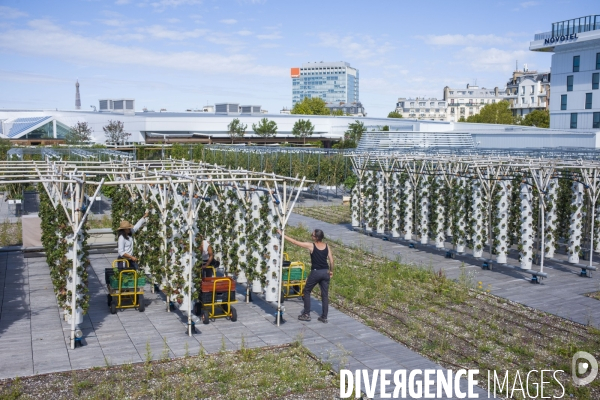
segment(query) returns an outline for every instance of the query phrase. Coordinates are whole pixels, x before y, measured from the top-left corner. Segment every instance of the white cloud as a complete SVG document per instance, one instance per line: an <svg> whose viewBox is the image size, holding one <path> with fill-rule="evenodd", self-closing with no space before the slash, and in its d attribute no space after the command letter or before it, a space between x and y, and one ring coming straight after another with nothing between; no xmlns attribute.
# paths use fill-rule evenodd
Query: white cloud
<svg viewBox="0 0 600 400"><path fill-rule="evenodd" d="M376 40L368 36L362 36L359 40L351 35L341 37L334 34L323 33L319 35L321 41L318 45L325 47L329 47L337 49L341 52L343 56L349 59L366 60L379 64L382 62L381 58L389 53L394 47L388 42L383 42L380 40Z"/></svg>
<svg viewBox="0 0 600 400"><path fill-rule="evenodd" d="M117 5L125 5L131 3L131 0L118 0L114 3Z"/></svg>
<svg viewBox="0 0 600 400"><path fill-rule="evenodd" d="M466 35L456 34L447 34L445 35L437 35L417 36L418 39L422 39L426 44L445 46L463 46L486 45L493 45L506 44L511 42L511 39L491 34L487 35L476 35L470 34Z"/></svg>
<svg viewBox="0 0 600 400"><path fill-rule="evenodd" d="M167 8L171 7L188 6L201 4L203 2L200 0L161 0L155 1L147 0L140 5L150 4L156 11L163 11Z"/></svg>
<svg viewBox="0 0 600 400"><path fill-rule="evenodd" d="M160 25L154 25L149 27L141 29L138 31L146 33L155 38L161 39L180 40L184 40L192 38L197 38L205 35L209 32L205 29L195 29L190 31L186 31L172 30L164 27Z"/></svg>
<svg viewBox="0 0 600 400"><path fill-rule="evenodd" d="M170 23L179 23L180 21L179 19L175 18L171 18L167 19L167 22Z"/></svg>
<svg viewBox="0 0 600 400"><path fill-rule="evenodd" d="M515 60L524 60L530 55L529 51L523 50L505 50L494 48L466 47L457 53L456 58L467 64L475 71L496 71L508 73L512 72L514 70Z"/></svg>
<svg viewBox="0 0 600 400"><path fill-rule="evenodd" d="M11 7L5 6L0 6L0 18L7 19L16 19L21 17L25 17L29 14L27 14L17 9Z"/></svg>
<svg viewBox="0 0 600 400"><path fill-rule="evenodd" d="M91 24L87 21L70 21L70 24L76 26L88 26Z"/></svg>
<svg viewBox="0 0 600 400"><path fill-rule="evenodd" d="M281 33L277 31L269 34L262 34L256 35L257 38L261 40L275 40L283 38L280 34Z"/></svg>
<svg viewBox="0 0 600 400"><path fill-rule="evenodd" d="M237 22L237 20L233 19L223 19L219 21L220 23L232 25L232 24L236 24Z"/></svg>
<svg viewBox="0 0 600 400"><path fill-rule="evenodd" d="M66 30L46 20L34 20L29 23L30 29L16 29L0 32L0 49L10 53L53 58L74 64L125 65L137 68L155 68L169 71L176 70L183 70L215 74L231 73L240 74L283 77L287 76L287 69L279 67L257 64L253 56L245 54L235 54L225 55L213 53L200 53L191 51L169 52L130 46L123 46L106 42L74 33ZM163 29L162 33L169 37L171 33L165 34ZM177 36L182 33L176 32Z"/></svg>
<svg viewBox="0 0 600 400"><path fill-rule="evenodd" d="M249 36L253 34L254 33L248 30L240 30L242 31L238 31L237 34L241 36Z"/></svg>

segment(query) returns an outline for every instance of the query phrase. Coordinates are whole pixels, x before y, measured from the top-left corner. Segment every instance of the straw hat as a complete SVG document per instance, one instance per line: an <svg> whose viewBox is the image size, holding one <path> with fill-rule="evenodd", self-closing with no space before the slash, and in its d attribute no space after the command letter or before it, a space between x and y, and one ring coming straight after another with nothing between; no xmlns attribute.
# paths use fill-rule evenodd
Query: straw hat
<svg viewBox="0 0 600 400"><path fill-rule="evenodd" d="M130 222L123 220L125 221L121 221L119 228L119 230L128 229L132 229L133 227Z"/></svg>

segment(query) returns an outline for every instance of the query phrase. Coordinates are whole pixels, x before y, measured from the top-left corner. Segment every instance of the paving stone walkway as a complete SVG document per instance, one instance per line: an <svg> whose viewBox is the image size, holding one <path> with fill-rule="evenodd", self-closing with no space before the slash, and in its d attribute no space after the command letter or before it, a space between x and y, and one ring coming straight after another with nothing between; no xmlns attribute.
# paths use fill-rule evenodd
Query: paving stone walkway
<svg viewBox="0 0 600 400"><path fill-rule="evenodd" d="M489 289L493 294L582 324L600 327L600 301L583 295L600 289L600 272L594 273L591 278L579 276L580 268L568 264L562 255L557 255L556 259L546 260L544 271L550 275L539 284L531 284L531 274L494 264L492 271L482 269L482 260L467 255L463 256L457 255L455 259L445 258L446 249L437 249L432 245L423 245L417 244L415 249L408 248L408 242L392 242L353 231L349 224L335 225L293 213L287 224L295 226L302 224L309 229L319 228L323 230L327 238L338 240L346 245L359 247L386 258L437 270L443 269L447 277L455 279L463 273L470 277L474 283L482 282L483 289ZM509 257L508 261L509 265L518 265L518 260ZM600 256L596 255L596 259L600 262ZM533 269L540 269L537 265ZM449 250L451 245L446 244Z"/></svg>
<svg viewBox="0 0 600 400"><path fill-rule="evenodd" d="M199 333L191 337L186 335L186 319L180 311L168 312L161 293L150 294L150 286L146 285L146 310L142 313L130 308L111 315L107 306L107 292L104 280L104 270L115 257L111 254L90 255L93 271L89 277L91 298L90 308L81 327L84 333L84 346L71 351L69 345L70 325L61 318L53 291L48 268L44 258L25 258L22 252L0 252L0 353L3 360L0 364L0 379L101 366L141 362L147 360L198 354L201 345L209 354L224 348L230 350L240 349L243 340L246 347L258 347L289 343L299 340L320 359L330 362L335 368L362 369L408 369L441 369L441 367L330 306L329 324L323 324L316 319L321 309L320 302L313 299L313 318L311 322L298 322L297 317L303 307L300 299L292 299L285 302L285 323L278 327L274 323L274 307L255 295L253 303L245 303L242 294L244 288L238 284L237 299L238 322L219 319L207 325L198 325ZM476 388L482 399L486 393L483 389ZM460 386L466 391L466 380ZM380 398L378 387L375 398Z"/></svg>

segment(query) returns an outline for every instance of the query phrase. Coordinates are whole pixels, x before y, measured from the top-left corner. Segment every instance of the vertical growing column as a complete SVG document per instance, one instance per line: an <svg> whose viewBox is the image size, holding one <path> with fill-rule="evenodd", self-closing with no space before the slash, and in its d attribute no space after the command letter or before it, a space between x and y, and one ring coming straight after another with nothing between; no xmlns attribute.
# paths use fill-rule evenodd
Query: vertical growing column
<svg viewBox="0 0 600 400"><path fill-rule="evenodd" d="M251 263L255 264L249 266L250 271L254 269L256 277L251 277L252 281L252 291L255 293L262 293L262 285L258 276L260 276L263 272L260 266L260 260L262 259L260 251L262 250L259 243L259 239L260 233L257 228L260 226L260 212L261 202L258 192L252 192L251 197L251 218L253 230L251 240L255 243L252 243Z"/></svg>
<svg viewBox="0 0 600 400"><path fill-rule="evenodd" d="M507 181L500 181L498 185L499 196L497 207L497 218L498 224L495 228L495 238L496 244L497 262L505 265L507 261L508 245L508 216L509 202L508 200L509 196L508 189L511 184Z"/></svg>
<svg viewBox="0 0 600 400"><path fill-rule="evenodd" d="M383 172L379 171L376 174L376 226L377 233L383 234L385 231L386 208L387 206L386 202L385 189L385 176Z"/></svg>
<svg viewBox="0 0 600 400"><path fill-rule="evenodd" d="M451 212L455 215L452 221L453 233L453 239L456 244L456 251L459 253L463 253L465 249L467 233L466 232L466 200L467 184L466 179L461 177L457 181L452 190L452 203Z"/></svg>
<svg viewBox="0 0 600 400"><path fill-rule="evenodd" d="M276 234L278 226L278 223L273 201L268 194L263 194L263 200L262 209L265 226L263 227L266 237L264 242L268 242L266 249L266 254L263 255L267 262L266 281L266 290L265 301L277 302L278 287L280 286L281 278L279 275L279 268L281 253L279 248L280 242ZM264 216L265 211L269 212Z"/></svg>
<svg viewBox="0 0 600 400"><path fill-rule="evenodd" d="M519 245L520 257L521 258L520 265L522 269L532 269L533 241L533 213L531 188L524 180L520 185L521 215L521 240Z"/></svg>
<svg viewBox="0 0 600 400"><path fill-rule="evenodd" d="M406 179L404 183L403 198L405 212L404 215L404 240L412 240L413 218L413 211L414 195L413 186L410 179Z"/></svg>
<svg viewBox="0 0 600 400"><path fill-rule="evenodd" d="M483 246L487 230L485 220L485 205L483 199L482 187L478 180L474 180L472 183L472 227L473 257L482 257L483 253Z"/></svg>
<svg viewBox="0 0 600 400"><path fill-rule="evenodd" d="M583 190L583 185L579 182L573 182L572 187L570 225L569 233L568 260L569 263L579 263L579 254L581 242L582 228L582 215L583 199L584 195Z"/></svg>
<svg viewBox="0 0 600 400"><path fill-rule="evenodd" d="M545 257L552 258L556 248L556 237L555 233L557 228L557 221L558 217L557 210L557 198L558 180L555 178L550 180L545 198L545 250L544 248Z"/></svg>
<svg viewBox="0 0 600 400"><path fill-rule="evenodd" d="M445 231L445 203L444 182L443 178L439 177L435 177L436 184L435 187L436 194L435 195L435 203L431 206L436 208L436 221L434 221L435 231L433 233L435 237L435 242L436 248L444 248L445 238L446 238Z"/></svg>
<svg viewBox="0 0 600 400"><path fill-rule="evenodd" d="M375 216L374 209L375 205L374 196L375 195L373 171L365 171L364 177L365 179L364 202L363 210L363 214L365 222L365 227L366 231L372 231L375 224Z"/></svg>
<svg viewBox="0 0 600 400"><path fill-rule="evenodd" d="M68 322L71 323L73 318L74 318L76 326L82 323L84 314L82 306L84 286L81 277L83 252L76 250L82 248L83 237L82 237L81 233L76 236L68 236L66 240L68 248L67 257L70 264L76 263L78 272L74 276L72 267L68 270L67 283L68 292L69 294L74 286L76 288L75 299L75 310L72 309L73 299L67 294L67 309L69 310L68 317Z"/></svg>
<svg viewBox="0 0 600 400"><path fill-rule="evenodd" d="M391 228L391 232L393 237L400 237L401 223L401 218L402 204L401 200L402 194L402 188L400 182L400 173L395 172L390 175L390 207L391 211L390 216Z"/></svg>
<svg viewBox="0 0 600 400"><path fill-rule="evenodd" d="M362 185L360 179L352 189L351 194L351 209L352 227L360 227L360 216L362 210L363 214L365 209L361 210L362 204L361 199L361 193Z"/></svg>
<svg viewBox="0 0 600 400"><path fill-rule="evenodd" d="M428 244L428 235L429 231L428 227L429 223L429 193L430 185L428 180L428 178L421 179L421 195L419 201L419 232L421 236L421 244Z"/></svg>

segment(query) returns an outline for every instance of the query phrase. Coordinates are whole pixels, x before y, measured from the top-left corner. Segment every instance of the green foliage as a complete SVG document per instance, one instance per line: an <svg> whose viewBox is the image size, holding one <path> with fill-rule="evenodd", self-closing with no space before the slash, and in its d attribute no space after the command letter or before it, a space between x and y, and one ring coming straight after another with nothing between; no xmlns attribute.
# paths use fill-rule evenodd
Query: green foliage
<svg viewBox="0 0 600 400"><path fill-rule="evenodd" d="M550 124L550 118L548 110L535 110L524 116L520 124L527 126L533 126L541 128L549 128Z"/></svg>
<svg viewBox="0 0 600 400"><path fill-rule="evenodd" d="M65 143L72 145L79 145L85 143L90 142L92 138L91 136L93 131L88 125L87 122L77 122L69 131L65 136Z"/></svg>
<svg viewBox="0 0 600 400"><path fill-rule="evenodd" d="M388 125L384 125L381 129L381 131L389 131L390 129Z"/></svg>
<svg viewBox="0 0 600 400"><path fill-rule="evenodd" d="M232 120L232 121L228 126L228 133L232 140L232 145L233 143L235 138L244 138L242 137L246 134L247 124L243 124L238 118L236 118Z"/></svg>
<svg viewBox="0 0 600 400"><path fill-rule="evenodd" d="M292 130L292 134L297 137L303 138L303 144L306 144L306 138L313 135L314 130L314 126L310 120L299 119L295 123Z"/></svg>
<svg viewBox="0 0 600 400"><path fill-rule="evenodd" d="M115 121L109 120L108 125L104 126L103 129L106 138L106 142L111 143L121 144L125 142L132 135L129 133L124 131L124 123L120 121L116 120Z"/></svg>
<svg viewBox="0 0 600 400"><path fill-rule="evenodd" d="M345 132L344 140L349 140L357 144L361 138L363 133L367 130L363 122L356 119L354 123L349 123L348 128Z"/></svg>
<svg viewBox="0 0 600 400"><path fill-rule="evenodd" d="M326 106L326 102L322 99L317 97L315 98L310 98L306 97L301 101L296 103L292 109L290 114L313 115L330 115L331 111Z"/></svg>
<svg viewBox="0 0 600 400"><path fill-rule="evenodd" d="M459 122L467 122L467 121L464 116L461 116L458 121Z"/></svg>
<svg viewBox="0 0 600 400"><path fill-rule="evenodd" d="M392 111L388 114L387 118L403 118L401 113L400 113L396 111Z"/></svg>
<svg viewBox="0 0 600 400"><path fill-rule="evenodd" d="M256 124L252 124L252 128L255 133L261 137L266 138L275 136L278 128L276 122L265 117L260 120L258 125Z"/></svg>
<svg viewBox="0 0 600 400"><path fill-rule="evenodd" d="M9 139L0 139L0 160L7 160L7 155L8 151L12 148L12 145Z"/></svg>
<svg viewBox="0 0 600 400"><path fill-rule="evenodd" d="M501 101L499 102L485 105L478 114L470 116L467 118L466 122L495 124L514 124L515 120L510 109L510 105L508 101Z"/></svg>

